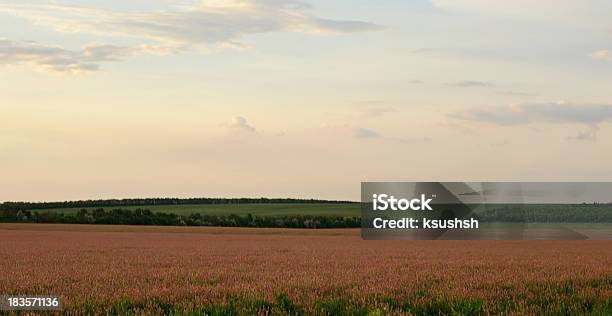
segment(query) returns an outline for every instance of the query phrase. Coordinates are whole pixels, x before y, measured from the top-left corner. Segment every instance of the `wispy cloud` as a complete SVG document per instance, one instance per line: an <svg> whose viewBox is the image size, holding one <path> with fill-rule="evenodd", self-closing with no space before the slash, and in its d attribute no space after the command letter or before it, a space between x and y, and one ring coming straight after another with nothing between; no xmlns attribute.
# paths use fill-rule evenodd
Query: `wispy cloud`
<svg viewBox="0 0 612 316"><path fill-rule="evenodd" d="M369 31L373 31L382 29L382 27L371 23L360 21L332 20L330 19L314 18L309 18L304 20L312 24L307 26L303 30L307 32L311 31L320 32L343 33L349 33ZM289 25L290 31L293 27ZM296 28L296 30L300 30L300 28Z"/></svg>
<svg viewBox="0 0 612 316"><path fill-rule="evenodd" d="M435 51L433 50L435 49L426 47L424 48L419 48L413 49L409 51L412 54L416 54L429 53Z"/></svg>
<svg viewBox="0 0 612 316"><path fill-rule="evenodd" d="M374 107L364 108L356 112L359 114L359 117L366 118L377 118L389 113L392 113L397 111L395 108L391 107L386 107L382 106L384 107Z"/></svg>
<svg viewBox="0 0 612 316"><path fill-rule="evenodd" d="M231 1L203 1L162 11L118 11L82 6L58 4L54 1L50 1L45 4L0 4L0 12L7 12L27 19L37 24L47 26L61 32L72 33L85 33L137 38L151 40L163 45L174 47L182 47L200 44L229 43L236 47L242 37L247 35L280 31L286 31L312 33L345 33L377 30L381 27L372 23L360 21L324 19L311 14L310 6L300 1L286 0L267 0L263 1L247 0L235 0Z"/></svg>
<svg viewBox="0 0 612 316"><path fill-rule="evenodd" d="M352 138L361 141L377 141L397 143L406 144L410 144L418 142L428 142L432 139L428 137L420 138L405 138L384 133L379 132L378 130L366 127L347 124L333 125L324 124L321 128L332 130L334 135L341 135L346 138Z"/></svg>
<svg viewBox="0 0 612 316"><path fill-rule="evenodd" d="M500 140L502 141L498 141L490 144L491 147L501 147L509 145L511 143L507 140Z"/></svg>
<svg viewBox="0 0 612 316"><path fill-rule="evenodd" d="M383 137L379 133L371 129L365 128L360 128L352 128L352 130L354 137L362 139L374 138L378 138Z"/></svg>
<svg viewBox="0 0 612 316"><path fill-rule="evenodd" d="M44 70L63 73L80 73L100 70L100 63L120 60L134 53L134 49L119 46L109 45L88 45L79 50L68 50L57 46L47 45L30 41L13 41L6 39L0 39L0 64L8 64L29 65Z"/></svg>
<svg viewBox="0 0 612 316"><path fill-rule="evenodd" d="M521 104L502 107L475 108L463 112L452 114L453 117L469 120L482 121L502 125L513 125L539 122L562 123L572 123L595 124L612 120L612 105L604 104L582 104L559 102L554 103L545 103Z"/></svg>
<svg viewBox="0 0 612 316"><path fill-rule="evenodd" d="M589 55L592 59L597 60L612 60L612 51L608 50L600 50L594 52Z"/></svg>
<svg viewBox="0 0 612 316"><path fill-rule="evenodd" d="M486 16L500 18L511 18L515 21L521 19L525 20L550 21L568 23L569 20L572 23L588 25L601 25L609 20L608 14L601 14L609 9L608 1L602 0L588 1L588 2L573 0L541 0L537 1L525 0L496 0L495 5L491 5L491 0L430 0L434 7L442 10L464 12Z"/></svg>
<svg viewBox="0 0 612 316"><path fill-rule="evenodd" d="M573 139L580 140L595 139L600 123L612 121L612 105L608 104L586 104L559 102L550 103L534 103L513 105L502 107L497 107L475 108L461 112L451 114L450 117L467 120L485 122L498 125L507 126L536 123L576 123L585 125L590 129L586 132L582 132Z"/></svg>
<svg viewBox="0 0 612 316"><path fill-rule="evenodd" d="M510 96L523 97L535 96L536 95L535 93L520 91L505 91L500 93Z"/></svg>
<svg viewBox="0 0 612 316"><path fill-rule="evenodd" d="M464 80L466 81L462 81L452 82L446 83L447 86L459 87L461 88L480 87L491 87L495 86L493 83L489 82L482 81Z"/></svg>
<svg viewBox="0 0 612 316"><path fill-rule="evenodd" d="M597 132L599 131L599 127L596 125L591 125L587 130L580 132L576 135L572 137L568 137L567 139L569 140L584 141L595 141L597 138Z"/></svg>

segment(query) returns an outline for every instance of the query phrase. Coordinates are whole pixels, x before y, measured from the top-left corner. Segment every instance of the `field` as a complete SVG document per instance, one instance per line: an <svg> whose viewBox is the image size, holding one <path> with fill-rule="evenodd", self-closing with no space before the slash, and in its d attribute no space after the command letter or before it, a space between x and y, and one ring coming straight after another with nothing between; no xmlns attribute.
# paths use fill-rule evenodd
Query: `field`
<svg viewBox="0 0 612 316"><path fill-rule="evenodd" d="M406 314L546 314L555 315L580 314L609 315L612 311L612 241L362 241L357 230L306 230L238 228L102 226L90 225L0 224L0 294L59 294L64 298L65 313L152 314L202 314L221 315L280 314L363 315Z"/></svg>
<svg viewBox="0 0 612 316"><path fill-rule="evenodd" d="M214 215L245 215L249 214L261 216L286 216L299 215L322 216L360 216L360 205L357 203L317 203L303 204L289 203L256 203L251 204L197 204L175 205L159 205L129 206L115 207L125 209L147 209L153 212L158 212L169 213L186 216L191 214ZM82 208L55 208L46 210L35 210L38 212L48 212L63 213L67 215L74 215ZM97 208L95 207L84 208L90 211ZM113 207L105 207L105 209L113 209Z"/></svg>

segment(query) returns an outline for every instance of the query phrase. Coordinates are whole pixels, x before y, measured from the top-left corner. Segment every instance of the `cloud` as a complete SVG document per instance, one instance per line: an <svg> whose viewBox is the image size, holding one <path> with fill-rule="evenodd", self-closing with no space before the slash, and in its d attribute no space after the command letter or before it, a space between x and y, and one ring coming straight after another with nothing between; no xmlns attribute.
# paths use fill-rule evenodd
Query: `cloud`
<svg viewBox="0 0 612 316"><path fill-rule="evenodd" d="M591 125L590 128L585 131L580 132L576 135L572 137L568 137L567 139L569 140L584 141L595 141L597 138L597 132L599 131L599 127L596 125Z"/></svg>
<svg viewBox="0 0 612 316"><path fill-rule="evenodd" d="M418 54L429 53L435 51L433 50L435 49L426 47L424 48L418 48L410 50L409 53L414 54Z"/></svg>
<svg viewBox="0 0 612 316"><path fill-rule="evenodd" d="M153 55L164 56L176 53L179 49L167 46L152 45L146 44L141 44L135 49L138 51L147 54Z"/></svg>
<svg viewBox="0 0 612 316"><path fill-rule="evenodd" d="M600 50L594 52L589 55L592 59L597 60L612 60L612 51L608 50Z"/></svg>
<svg viewBox="0 0 612 316"><path fill-rule="evenodd" d="M537 21L541 23L544 21L549 22L568 24L568 23L598 26L607 24L609 16L601 12L608 12L610 5L609 1L605 0L592 0L588 1L566 0L540 0L536 1L528 0L496 0L493 5L490 0L430 0L434 7L443 10L470 13L490 17L508 17L514 20L521 19Z"/></svg>
<svg viewBox="0 0 612 316"><path fill-rule="evenodd" d="M110 45L89 45L84 47L80 50L67 50L58 46L47 45L29 41L13 41L6 39L0 39L0 64L7 64L28 65L48 71L64 73L79 73L96 71L100 69L99 62L118 61L132 54L133 50L129 48Z"/></svg>
<svg viewBox="0 0 612 316"><path fill-rule="evenodd" d="M352 132L354 137L361 139L378 138L382 137L379 133L373 130L365 128L352 128Z"/></svg>
<svg viewBox="0 0 612 316"><path fill-rule="evenodd" d="M372 107L370 108L366 108L359 111L358 112L360 117L369 118L377 118L384 115L385 114L391 113L396 111L396 109L391 107Z"/></svg>
<svg viewBox="0 0 612 316"><path fill-rule="evenodd" d="M510 144L511 143L507 140L500 140L502 141L495 142L490 144L491 147L500 147L505 146Z"/></svg>
<svg viewBox="0 0 612 316"><path fill-rule="evenodd" d="M326 131L326 134L341 135L346 138L352 138L361 141L380 141L405 144L412 144L418 142L428 142L432 140L430 137L417 138L404 138L381 133L379 131L369 128L359 126L355 126L347 124L324 124L321 128L332 131Z"/></svg>
<svg viewBox="0 0 612 316"><path fill-rule="evenodd" d="M520 91L503 91L502 94L519 97L535 96L536 95L535 93Z"/></svg>
<svg viewBox="0 0 612 316"><path fill-rule="evenodd" d="M463 88L478 87L493 87L494 85L495 84L488 82L480 81L464 80L466 81L462 81L446 83L447 86L459 87Z"/></svg>
<svg viewBox="0 0 612 316"><path fill-rule="evenodd" d="M604 104L579 104L560 102L555 103L541 103L513 105L504 107L480 108L476 108L451 115L456 118L486 122L502 125L512 125L534 123L538 122L559 123L581 123L589 125L598 124L603 122L612 120L612 105Z"/></svg>
<svg viewBox="0 0 612 316"><path fill-rule="evenodd" d="M228 127L232 129L244 131L252 133L255 133L256 131L255 127L249 124L245 117L239 116L234 116L228 125Z"/></svg>
<svg viewBox="0 0 612 316"><path fill-rule="evenodd" d="M308 4L299 1L283 0L248 0L214 1L208 0L160 11L119 11L72 5L61 5L51 1L46 4L0 4L0 12L7 12L27 19L37 24L47 26L61 32L72 33L86 33L152 40L165 46L174 47L183 47L201 44L218 44L229 43L234 46L242 46L238 41L245 36L255 34L283 31L310 33L347 33L379 30L380 26L371 23L359 21L326 19L312 15Z"/></svg>
<svg viewBox="0 0 612 316"><path fill-rule="evenodd" d="M135 51L130 48L112 45L86 45L79 53L82 59L89 61L95 62L106 61L117 61L125 58L131 55Z"/></svg>
<svg viewBox="0 0 612 316"><path fill-rule="evenodd" d="M309 27L314 27L313 30L322 32L345 33L363 32L380 30L382 28L379 26L371 23L359 21L344 21L325 19L317 18L313 18L311 22L313 26L309 26L304 30L307 31Z"/></svg>
<svg viewBox="0 0 612 316"><path fill-rule="evenodd" d="M491 123L498 125L507 126L536 123L552 123L550 124L572 123L585 124L589 129L589 131L580 133L572 139L581 140L594 140L597 133L599 124L605 122L612 121L612 105L606 104L581 104L573 103L558 102L554 103L533 103L513 105L502 107L476 108L461 112L449 115L454 118Z"/></svg>

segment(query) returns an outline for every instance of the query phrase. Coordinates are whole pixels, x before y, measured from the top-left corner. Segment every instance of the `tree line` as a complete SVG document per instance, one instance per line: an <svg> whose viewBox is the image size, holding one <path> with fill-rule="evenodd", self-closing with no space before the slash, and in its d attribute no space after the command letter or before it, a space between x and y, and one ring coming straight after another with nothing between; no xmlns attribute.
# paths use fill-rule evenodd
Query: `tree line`
<svg viewBox="0 0 612 316"><path fill-rule="evenodd" d="M490 205L484 210L477 212L474 217L483 222L516 222L539 223L612 223L612 204L603 204L595 203L585 204L542 204Z"/></svg>
<svg viewBox="0 0 612 316"><path fill-rule="evenodd" d="M117 209L106 210L101 207L93 210L81 209L74 215L68 215L58 212L39 212L27 210L18 210L0 211L0 222L47 223L92 224L140 225L185 226L249 227L288 228L352 228L361 226L361 219L357 217L323 216L297 215L276 216L238 215L233 214L224 216L214 215L208 215L196 213L184 216L171 213L153 212L147 209Z"/></svg>
<svg viewBox="0 0 612 316"><path fill-rule="evenodd" d="M285 204L336 203L352 203L349 201L329 200L307 199L281 198L265 198L260 198L142 198L120 199L86 200L50 202L16 202L8 201L0 204L0 210L8 211L11 210L33 210L63 208L90 208L95 207L99 208L110 207L118 208L125 207L132 207L158 205L174 205L197 204Z"/></svg>

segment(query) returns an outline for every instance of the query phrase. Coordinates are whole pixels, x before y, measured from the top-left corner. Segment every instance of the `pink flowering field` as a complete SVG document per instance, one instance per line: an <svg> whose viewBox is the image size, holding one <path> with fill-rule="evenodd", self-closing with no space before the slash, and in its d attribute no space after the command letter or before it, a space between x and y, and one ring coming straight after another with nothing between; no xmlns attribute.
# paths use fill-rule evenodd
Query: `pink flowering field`
<svg viewBox="0 0 612 316"><path fill-rule="evenodd" d="M0 294L60 295L63 301L63 314L91 314L288 315L354 315L525 314L582 314L605 315L612 311L612 241L362 241L357 230L314 230L146 227L15 224L1 224L0 230Z"/></svg>

